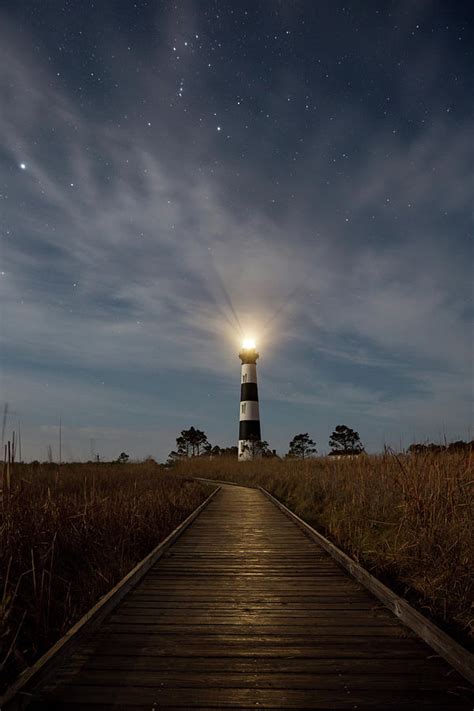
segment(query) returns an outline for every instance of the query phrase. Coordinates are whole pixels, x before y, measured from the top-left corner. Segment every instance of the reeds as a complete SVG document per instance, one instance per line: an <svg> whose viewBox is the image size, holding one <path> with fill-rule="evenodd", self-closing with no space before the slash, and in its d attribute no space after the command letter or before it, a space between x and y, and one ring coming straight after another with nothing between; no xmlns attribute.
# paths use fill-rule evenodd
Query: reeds
<svg viewBox="0 0 474 711"><path fill-rule="evenodd" d="M388 452L380 456L361 456L347 461L324 458L302 461L294 460L262 459L252 462L239 462L227 458L192 459L178 463L175 468L176 473L233 481L252 486L262 485L304 519L313 525L378 577L465 644L472 646L474 583L473 487L474 478L472 453L412 455L395 455Z"/></svg>
<svg viewBox="0 0 474 711"><path fill-rule="evenodd" d="M111 465L104 464L62 465L60 476L56 465L33 466L16 463L9 494L0 506L0 690L62 635L104 594L189 514L196 508L209 493L203 486L195 482L174 479L155 463L147 462L141 464Z"/></svg>

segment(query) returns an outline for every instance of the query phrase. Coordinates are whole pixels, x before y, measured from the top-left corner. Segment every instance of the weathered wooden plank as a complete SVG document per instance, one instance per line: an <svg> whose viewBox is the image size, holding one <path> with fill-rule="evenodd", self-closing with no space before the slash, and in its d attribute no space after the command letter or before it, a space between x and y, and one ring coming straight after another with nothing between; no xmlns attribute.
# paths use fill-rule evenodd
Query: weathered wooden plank
<svg viewBox="0 0 474 711"><path fill-rule="evenodd" d="M366 603L334 602L305 602L297 601L289 602L272 600L249 603L245 601L234 602L211 600L206 599L196 600L177 599L173 597L161 597L150 596L134 598L128 602L124 602L120 609L125 613L129 611L149 611L151 615L158 610L165 615L167 610L171 613L175 611L182 611L184 615L188 609L194 609L197 614L206 612L212 614L212 611L232 613L242 611L259 613L284 614L289 613L302 616L324 614L348 614L352 613L362 615L373 613L376 617L381 616L387 619L393 619L385 610Z"/></svg>
<svg viewBox="0 0 474 711"><path fill-rule="evenodd" d="M390 689L427 691L441 689L446 691L446 679L437 675L420 672L416 675L410 674L368 673L364 674L344 673L317 673L312 670L305 672L264 672L254 667L251 672L237 672L226 669L219 672L190 671L188 667L180 671L172 670L150 670L122 669L118 675L116 670L82 669L80 679L80 685L93 686L142 687L207 688L212 687L232 689L258 688L323 690L344 688L362 690ZM451 686L449 690L453 693L462 693L462 686L451 681Z"/></svg>
<svg viewBox="0 0 474 711"><path fill-rule="evenodd" d="M273 603L249 605L245 603L201 602L183 602L168 600L157 601L151 600L137 601L122 605L119 614L128 615L134 615L154 618L167 615L170 620L175 616L182 616L189 620L189 609L193 610L193 619L206 616L211 619L217 619L221 616L230 617L235 617L243 614L279 617L289 616L294 617L329 617L333 619L366 619L369 614L370 618L391 620L395 624L392 617L385 610L373 609L367 605L351 606L343 603L339 605L330 603L328 605L311 603L304 604L292 603L282 603L278 605Z"/></svg>
<svg viewBox="0 0 474 711"><path fill-rule="evenodd" d="M358 585L352 581L347 581L347 576L328 573L320 573L316 571L310 575L302 572L294 573L283 570L274 571L256 570L250 570L240 573L237 568L233 570L218 569L203 569L199 572L194 573L184 568L172 570L164 570L158 575L150 575L148 582L152 585L167 586L165 585L186 584L192 578L197 585L202 584L208 585L208 580L211 576L217 586L222 587L236 583L242 587L246 585L257 585L261 583L267 585L269 579L276 584L281 583L288 587L295 587L299 584L332 588L337 586L346 589L358 589Z"/></svg>
<svg viewBox="0 0 474 711"><path fill-rule="evenodd" d="M310 624L320 627L360 626L369 627L398 627L394 621L385 616L374 616L369 612L353 612L315 611L301 610L294 612L282 611L269 614L261 610L251 612L243 609L232 613L228 611L221 614L217 611L213 612L209 610L201 613L197 610L193 610L192 623L202 625L218 625L222 624L233 625L247 624L288 626L293 628ZM125 608L109 619L112 624L159 624L163 622L167 624L188 625L190 618L189 613L184 613L180 610L158 609L154 613L148 608Z"/></svg>
<svg viewBox="0 0 474 711"><path fill-rule="evenodd" d="M122 671L138 670L165 671L224 672L228 671L234 673L241 672L280 673L347 674L381 676L379 675L427 677L433 676L459 686L465 681L440 658L431 658L427 666L426 659L378 657L358 658L314 658L301 657L297 658L251 657L213 657L149 656L131 657L120 654L113 656L104 656L91 654L82 656L81 663L83 669L100 669Z"/></svg>
<svg viewBox="0 0 474 711"><path fill-rule="evenodd" d="M298 571L281 567L277 569L268 567L254 568L250 567L242 569L245 564L240 564L233 567L227 566L216 568L202 566L198 569L193 569L184 565L179 567L165 567L160 571L154 574L150 574L149 580L153 582L165 582L171 580L192 577L199 581L201 576L207 577L211 575L219 580L222 575L227 579L240 579L243 583L249 578L256 580L260 578L269 578L300 582L308 581L313 582L330 583L351 584L358 587L358 583L350 580L340 571L336 572L320 570L315 566L309 574L302 564Z"/></svg>
<svg viewBox="0 0 474 711"><path fill-rule="evenodd" d="M108 633L113 634L132 634L144 636L148 639L155 635L201 635L206 636L241 635L267 636L272 634L282 637L294 637L301 638L304 633L306 639L340 638L355 637L372 639L380 637L389 638L414 637L414 633L395 625L391 626L386 625L378 626L365 624L359 625L323 625L309 621L305 624L295 625L288 624L283 625L278 620L266 625L257 623L249 624L245 621L232 624L215 622L214 624L201 624L193 622L184 622L172 624L168 622L154 623L146 622L142 623L118 621L111 621L108 626Z"/></svg>
<svg viewBox="0 0 474 711"><path fill-rule="evenodd" d="M62 702L54 702L54 711L97 711L156 711L165 707L167 711L180 711L187 708L195 708L201 711L215 711L221 707L214 704L206 705L201 703L197 706L166 704L155 705L134 703L133 705L116 702L109 704L102 703L98 704L88 703ZM296 708L300 709L313 708L319 711L333 711L333 709L352 709L356 708L360 711L367 709L378 709L374 702L369 705L351 705L349 695L347 705L335 707L325 704L321 706L311 705L307 707L300 704L293 706L287 704L283 707L278 705L268 705L263 708L282 708L287 709ZM442 711L446 708L460 708L456 705L447 707L442 704L429 704L422 706L415 702L392 707L397 708L401 711L415 711L419 708L429 709L433 711ZM227 706L235 711L255 711L255 708L261 708L258 701L254 705L242 704ZM44 711L52 707L45 707L44 703L40 701L39 705L29 706L33 711Z"/></svg>
<svg viewBox="0 0 474 711"><path fill-rule="evenodd" d="M191 583L194 591L206 590L219 592L229 590L238 590L244 592L252 590L276 593L281 590L286 592L303 591L310 592L314 590L333 593L346 594L354 592L364 592L356 585L343 579L339 582L308 578L298 581L293 578L286 578L274 576L266 576L262 579L240 577L236 576L229 577L219 580L216 576L212 576L212 586L208 575L204 580L194 576L174 576L171 580L163 579L159 580L151 579L145 581L142 590L161 590L166 591L185 590Z"/></svg>
<svg viewBox="0 0 474 711"><path fill-rule="evenodd" d="M88 704L123 704L142 707L147 704L159 708L168 708L172 706L180 708L194 708L204 706L219 708L233 708L241 706L260 706L264 708L276 708L337 709L360 708L391 709L426 708L443 710L459 706L460 698L438 690L431 692L421 690L401 690L397 688L386 691L378 689L371 691L343 689L288 689L284 688L270 689L249 688L245 689L235 688L230 690L214 687L206 689L195 688L189 689L182 688L146 687L130 687L79 685L69 685L59 689L55 697L58 702Z"/></svg>
<svg viewBox="0 0 474 711"><path fill-rule="evenodd" d="M128 656L178 656L201 657L232 656L290 658L294 657L319 658L372 658L376 656L380 658L421 659L429 660L430 653L415 644L405 644L410 640L400 639L395 645L393 640L376 640L363 644L360 638L341 638L334 640L327 638L320 645L298 638L294 640L278 637L273 639L255 638L243 635L239 638L223 638L212 640L193 637L186 641L163 636L158 640L144 640L132 635L113 635L105 642L99 643L93 653L102 656L122 654L126 648Z"/></svg>
<svg viewBox="0 0 474 711"><path fill-rule="evenodd" d="M169 593L160 594L160 591L134 596L135 601L156 602L168 602L177 604L189 602L193 606L198 606L204 603L226 605L237 605L248 604L284 606L301 605L316 606L323 609L325 605L340 609L345 606L349 608L370 609L371 604L370 599L365 596L354 597L352 602L348 600L347 596L331 596L327 593L315 594L301 594L295 593L286 595L282 593L272 596L263 594L252 596L250 592L248 596L234 595L230 592L219 594L209 594L201 593L185 595Z"/></svg>
<svg viewBox="0 0 474 711"><path fill-rule="evenodd" d="M116 702L109 704L102 703L98 704L88 703L62 702L54 702L54 711L99 711L156 711L165 707L167 711L180 711L187 708L195 708L201 711L215 711L220 708L217 704L207 705L200 702L198 706L183 705L165 704L156 705L134 703L133 705ZM296 708L300 709L309 708L321 711L333 711L333 709L352 709L356 708L360 711L379 708L374 701L369 705L352 705L348 695L347 705L337 706L329 706L328 704L303 706L299 703L295 706L287 704L283 707L278 705L267 705L262 708L282 708L287 709ZM387 707L397 709L401 711L415 711L419 708L435 711L442 711L446 708L460 708L456 705L446 706L441 700L439 703L429 702L425 705L414 702L408 702L402 705ZM253 705L244 705L240 704L228 706L222 708L231 708L235 711L255 711L255 708L261 708L258 701ZM40 701L39 705L29 706L33 711L44 711L52 707L45 707L44 703ZM473 711L471 707L464 707L470 711Z"/></svg>

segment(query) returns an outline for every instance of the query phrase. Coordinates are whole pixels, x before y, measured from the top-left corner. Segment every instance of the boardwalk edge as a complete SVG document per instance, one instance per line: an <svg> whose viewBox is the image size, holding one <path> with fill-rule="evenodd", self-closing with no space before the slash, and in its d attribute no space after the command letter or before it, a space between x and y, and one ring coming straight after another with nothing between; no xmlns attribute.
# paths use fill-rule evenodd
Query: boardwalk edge
<svg viewBox="0 0 474 711"><path fill-rule="evenodd" d="M287 507L263 487L258 489L275 505L309 535L355 578L393 612L399 620L413 631L451 665L455 669L470 682L474 684L474 656L467 650L415 609L406 601L397 595L380 581Z"/></svg>
<svg viewBox="0 0 474 711"><path fill-rule="evenodd" d="M203 477L199 477L193 476L193 480L203 483L210 484L222 485L227 486L229 485L242 488L257 488L255 487L250 487L246 485L238 483L239 482L221 480L215 479L208 479Z"/></svg>
<svg viewBox="0 0 474 711"><path fill-rule="evenodd" d="M84 641L119 603L128 592L137 584L164 553L207 506L220 489L219 485L198 507L106 594L46 652L30 667L25 670L0 698L0 711L19 711L26 708L33 699L32 689L40 683L47 681L64 659L73 653L80 643Z"/></svg>

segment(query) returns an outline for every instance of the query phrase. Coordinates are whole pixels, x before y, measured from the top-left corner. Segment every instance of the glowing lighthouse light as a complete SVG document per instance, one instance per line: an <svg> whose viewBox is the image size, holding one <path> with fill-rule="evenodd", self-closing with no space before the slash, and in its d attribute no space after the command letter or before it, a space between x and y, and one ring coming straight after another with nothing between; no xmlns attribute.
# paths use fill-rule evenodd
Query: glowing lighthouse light
<svg viewBox="0 0 474 711"><path fill-rule="evenodd" d="M247 338L243 342L239 357L241 361L241 385L240 408L239 435L238 457L239 461L253 460L255 449L255 443L261 441L261 434L259 410L256 362L259 357L254 339Z"/></svg>

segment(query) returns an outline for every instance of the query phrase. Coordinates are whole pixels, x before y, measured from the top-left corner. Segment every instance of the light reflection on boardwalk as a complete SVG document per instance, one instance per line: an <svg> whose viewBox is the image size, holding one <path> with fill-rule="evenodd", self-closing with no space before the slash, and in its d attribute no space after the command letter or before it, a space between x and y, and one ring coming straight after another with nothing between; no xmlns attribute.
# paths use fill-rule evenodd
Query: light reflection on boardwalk
<svg viewBox="0 0 474 711"><path fill-rule="evenodd" d="M108 709L214 708L413 709L472 708L472 702L460 688L469 685L354 580L267 499L256 490L230 486L223 489L82 648L62 668L51 685L41 691L42 700L29 708Z"/></svg>

